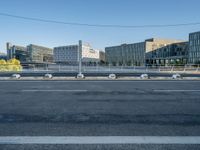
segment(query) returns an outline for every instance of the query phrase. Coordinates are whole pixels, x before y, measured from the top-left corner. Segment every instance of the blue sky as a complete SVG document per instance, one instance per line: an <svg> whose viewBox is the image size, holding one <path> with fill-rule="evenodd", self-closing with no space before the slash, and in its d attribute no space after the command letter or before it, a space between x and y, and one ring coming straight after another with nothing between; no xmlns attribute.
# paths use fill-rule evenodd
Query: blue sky
<svg viewBox="0 0 200 150"><path fill-rule="evenodd" d="M22 16L47 19L60 21L85 23L94 24L109 24L132 25L161 24L170 24L194 22L200 22L200 0L0 0L0 13L5 13ZM181 27L155 28L125 29L109 28L101 28L91 27L75 26L55 24L46 23L6 17L4 16L0 16L0 51L5 52L5 46L7 41L17 45L27 45L31 43L49 47L72 44L77 43L79 39L89 42L95 48L104 49L105 46L110 46L125 43L139 42L152 37L170 38L177 39L188 40L188 33L200 30L200 25Z"/></svg>

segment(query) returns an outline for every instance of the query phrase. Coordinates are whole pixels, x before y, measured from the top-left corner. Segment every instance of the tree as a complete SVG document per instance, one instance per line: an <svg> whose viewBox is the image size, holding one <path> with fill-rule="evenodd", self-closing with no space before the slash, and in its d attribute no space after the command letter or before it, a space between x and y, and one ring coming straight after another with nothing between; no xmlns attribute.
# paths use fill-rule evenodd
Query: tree
<svg viewBox="0 0 200 150"><path fill-rule="evenodd" d="M5 60L0 60L0 71L21 71L22 70L22 66L20 65L20 61L14 58L15 59L11 59L6 62Z"/></svg>

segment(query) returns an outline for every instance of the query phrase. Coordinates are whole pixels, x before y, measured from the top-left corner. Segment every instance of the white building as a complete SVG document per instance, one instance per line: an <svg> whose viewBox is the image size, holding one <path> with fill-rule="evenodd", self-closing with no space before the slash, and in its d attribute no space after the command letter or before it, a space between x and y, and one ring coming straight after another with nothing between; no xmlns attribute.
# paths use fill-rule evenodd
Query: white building
<svg viewBox="0 0 200 150"><path fill-rule="evenodd" d="M95 50L91 48L91 46L87 43L86 43L82 45L82 61L85 62L99 62L100 57L99 50Z"/></svg>
<svg viewBox="0 0 200 150"><path fill-rule="evenodd" d="M59 63L73 64L77 64L78 62L78 48L79 48L78 44L76 45L71 45L65 46L55 47L53 53L54 58L54 62ZM100 52L101 51L92 49L92 48L88 43L84 43L82 46L82 62L85 63L96 63L100 62Z"/></svg>

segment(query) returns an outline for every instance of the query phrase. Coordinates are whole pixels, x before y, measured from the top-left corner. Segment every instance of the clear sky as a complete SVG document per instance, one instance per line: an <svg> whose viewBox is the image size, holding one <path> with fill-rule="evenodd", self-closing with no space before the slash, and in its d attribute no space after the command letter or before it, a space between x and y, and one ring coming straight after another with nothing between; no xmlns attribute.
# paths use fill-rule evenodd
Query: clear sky
<svg viewBox="0 0 200 150"><path fill-rule="evenodd" d="M197 22L200 22L200 0L0 0L0 13L6 13L21 16L47 19L60 21L96 24L109 24L132 25L161 24L169 24ZM20 45L36 44L53 48L54 46L58 46L72 44L76 44L79 39L90 43L95 48L104 49L105 46L110 46L125 43L139 42L152 37L170 38L177 39L188 40L188 33L200 30L200 25L193 26L179 27L155 28L125 29L88 27L54 24L46 23L6 17L4 16L0 16L0 51L5 52L5 46L8 41L13 44Z"/></svg>

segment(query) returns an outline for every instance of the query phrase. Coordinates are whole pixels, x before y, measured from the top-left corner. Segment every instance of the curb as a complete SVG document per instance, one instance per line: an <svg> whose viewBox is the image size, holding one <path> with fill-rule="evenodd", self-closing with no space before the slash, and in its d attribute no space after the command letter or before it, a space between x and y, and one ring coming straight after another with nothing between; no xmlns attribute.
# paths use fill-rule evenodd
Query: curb
<svg viewBox="0 0 200 150"><path fill-rule="evenodd" d="M54 77L51 79L47 79L43 77L22 77L19 79L14 79L10 77L0 77L0 80L6 80L4 81L8 80L13 81L11 80L20 81L27 80L31 81L35 81L39 80L48 81L65 80L73 80L71 81L76 80L74 81L81 80L105 80L118 81L123 80L121 81L126 80L200 80L200 77L183 77L183 79L173 79L170 77L152 77L149 79L142 79L139 77L119 77L116 79L111 79L107 77L85 77L84 79L80 79L73 77Z"/></svg>

